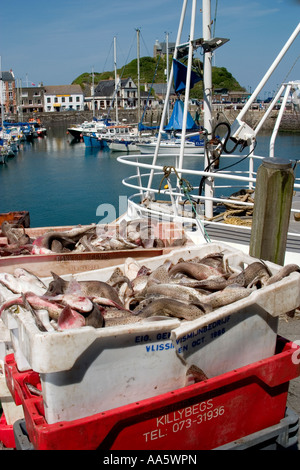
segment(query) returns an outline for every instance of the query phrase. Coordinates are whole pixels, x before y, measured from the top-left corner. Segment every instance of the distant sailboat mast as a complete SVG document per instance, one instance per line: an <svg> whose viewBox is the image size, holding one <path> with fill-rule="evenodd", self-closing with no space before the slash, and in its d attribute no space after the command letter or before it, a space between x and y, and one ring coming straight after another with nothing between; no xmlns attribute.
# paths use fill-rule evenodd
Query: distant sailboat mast
<svg viewBox="0 0 300 470"><path fill-rule="evenodd" d="M138 86L137 92L138 96L138 124L140 123L141 119L141 109L140 88L140 29L136 29L137 35L137 70L138 82L137 86Z"/></svg>
<svg viewBox="0 0 300 470"><path fill-rule="evenodd" d="M116 123L118 123L118 83L117 70L117 66L116 47L116 37L114 37L114 61L115 79L115 99L116 117Z"/></svg>
<svg viewBox="0 0 300 470"><path fill-rule="evenodd" d="M3 83L2 66L2 58L0 55L0 73L1 91L1 121L2 135L2 139L4 136L4 120L3 103Z"/></svg>
<svg viewBox="0 0 300 470"><path fill-rule="evenodd" d="M95 88L94 81L94 67L92 67L92 106L93 114L93 118L95 118L95 101L94 92Z"/></svg>

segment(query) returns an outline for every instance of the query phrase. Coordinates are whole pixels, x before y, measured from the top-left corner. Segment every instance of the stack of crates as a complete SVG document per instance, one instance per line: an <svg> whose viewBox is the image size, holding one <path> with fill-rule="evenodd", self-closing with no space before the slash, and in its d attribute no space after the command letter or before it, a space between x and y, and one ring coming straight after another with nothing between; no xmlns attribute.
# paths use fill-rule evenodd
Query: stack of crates
<svg viewBox="0 0 300 470"><path fill-rule="evenodd" d="M5 357L5 372L7 385L14 399L16 405L22 405L24 412L24 419L18 420L14 426L17 449L54 450L198 450L231 449L293 449L297 447L298 417L293 411L286 408L289 381L300 375L299 353L300 347L281 337L277 337L276 353L270 357L206 380L173 391L79 419L48 424L45 419L45 412L43 400L40 394L41 386L39 374L31 370L19 372L13 353Z"/></svg>
<svg viewBox="0 0 300 470"><path fill-rule="evenodd" d="M13 426L16 421L24 418L24 415L22 406L16 406L13 398L7 386L4 369L4 361L7 354L13 352L11 340L9 332L4 326L0 318L0 441L5 448L15 448L15 440Z"/></svg>
<svg viewBox="0 0 300 470"><path fill-rule="evenodd" d="M280 280L253 292L247 297L219 308L192 321L181 321L175 318L102 328L87 327L61 331L41 332L29 310L19 308L18 314L5 310L2 314L3 321L11 335L13 352L5 356L5 380L15 405L23 408L24 420L15 424L15 437L26 431L30 445L36 450L91 450L95 449L124 450L209 450L232 444L238 440L275 426L280 435L281 426L286 426L286 407L289 381L300 375L299 350L296 344L277 336L278 316L300 306L300 273L294 272ZM239 272L247 265L257 260L222 243L212 243L207 245L189 247L143 261L143 265L154 271L171 258L173 263L222 251L231 269ZM107 281L116 267L112 267L75 274L74 279ZM197 383L189 381L189 371L192 364L200 367L208 378ZM266 261L270 273L276 274L280 267ZM72 275L63 275L64 279L71 280ZM288 437L285 446L292 444Z"/></svg>

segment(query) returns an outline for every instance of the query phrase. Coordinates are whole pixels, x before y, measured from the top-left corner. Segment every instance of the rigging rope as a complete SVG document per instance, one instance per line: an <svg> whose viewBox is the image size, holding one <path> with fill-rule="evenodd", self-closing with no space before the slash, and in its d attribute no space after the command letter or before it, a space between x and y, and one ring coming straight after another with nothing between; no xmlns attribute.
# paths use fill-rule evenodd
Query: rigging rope
<svg viewBox="0 0 300 470"><path fill-rule="evenodd" d="M175 167L173 166L164 166L163 169L164 175L160 183L159 188L159 192L160 192L162 184L165 179L168 180L173 170L178 180L179 185L182 189L185 196L189 201L196 218L202 229L204 237L205 238L207 242L211 242L210 238L206 230L195 209L195 205L192 200L189 193L194 189L193 187L187 179L180 177Z"/></svg>
<svg viewBox="0 0 300 470"><path fill-rule="evenodd" d="M118 91L126 66L128 62L129 57L133 43L132 43L129 50L125 64L122 69L121 75L116 89L114 91L112 99L112 103L109 108L107 115L107 119L109 118L111 110L113 106L115 100L115 96Z"/></svg>

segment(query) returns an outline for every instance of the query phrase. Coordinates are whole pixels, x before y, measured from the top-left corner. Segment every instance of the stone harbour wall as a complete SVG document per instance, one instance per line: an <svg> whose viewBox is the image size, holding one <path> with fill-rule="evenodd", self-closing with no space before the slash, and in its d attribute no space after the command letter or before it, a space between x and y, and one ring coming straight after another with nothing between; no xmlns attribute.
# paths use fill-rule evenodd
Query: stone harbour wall
<svg viewBox="0 0 300 470"><path fill-rule="evenodd" d="M33 118L39 118L45 127L56 124L64 124L68 127L74 124L79 124L83 122L92 120L93 116L92 111L70 111L66 112L44 113L36 113L23 116L23 121ZM300 132L300 112L288 111L284 112L280 126L280 131L285 131ZM213 111L213 114L215 122L226 121L232 124L240 111L232 108L228 109L224 108L220 108ZM159 125L162 114L162 108L157 109L150 109L145 112L143 123L152 126ZM124 110L122 109L118 111L119 121L129 124L137 124L138 120L138 114L136 109L130 110ZM254 129L263 116L264 112L263 110L256 109L248 111L245 117L245 122ZM276 121L278 114L278 110L274 110L270 115L263 127L262 130L272 130ZM113 121L115 118L115 111L111 110L110 117ZM194 107L191 107L190 112L194 118L195 112ZM14 117L17 121L17 116Z"/></svg>

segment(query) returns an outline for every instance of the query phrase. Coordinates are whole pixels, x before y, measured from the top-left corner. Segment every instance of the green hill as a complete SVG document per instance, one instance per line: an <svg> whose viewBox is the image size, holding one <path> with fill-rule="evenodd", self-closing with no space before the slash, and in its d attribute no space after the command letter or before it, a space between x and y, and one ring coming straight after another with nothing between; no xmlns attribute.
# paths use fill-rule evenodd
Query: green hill
<svg viewBox="0 0 300 470"><path fill-rule="evenodd" d="M163 83L166 79L165 75L166 63L166 59L161 58L158 63L158 59L150 57L142 57L140 60L140 77L141 89L144 83L152 83L153 79L154 78L154 83ZM213 85L214 88L226 88L231 91L245 91L245 90L225 67L213 67L212 75ZM117 70L118 75L122 78L126 78L131 77L135 82L137 79L137 59L134 59L124 67ZM72 84L79 84L88 95L90 92L90 86L92 83L92 73L83 73L72 82ZM109 71L101 73L94 72L94 82L96 86L100 80L114 79L114 71ZM190 92L191 98L201 98L203 94L202 82L198 82ZM203 65L198 59L194 65L196 69L203 70ZM171 64L172 58L170 58L170 70L171 68ZM155 79L154 77L155 71L156 70Z"/></svg>

